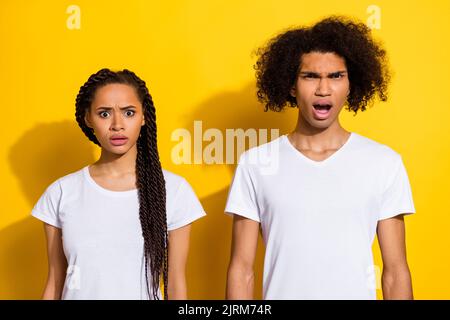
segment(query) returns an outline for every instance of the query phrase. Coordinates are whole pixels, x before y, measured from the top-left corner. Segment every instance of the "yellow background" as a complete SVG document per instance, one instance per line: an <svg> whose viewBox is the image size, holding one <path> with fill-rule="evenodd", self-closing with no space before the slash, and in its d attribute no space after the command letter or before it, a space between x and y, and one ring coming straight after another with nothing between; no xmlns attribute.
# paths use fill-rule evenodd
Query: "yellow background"
<svg viewBox="0 0 450 320"><path fill-rule="evenodd" d="M344 14L368 21L367 7L375 3L381 10L381 29L372 31L378 39L382 39L388 51L394 76L390 89L390 100L355 116L345 111L341 116L343 126L391 147L402 155L410 177L417 214L406 218L408 259L412 274L415 297L421 299L450 299L450 187L450 154L449 59L450 1L330 1L270 0L194 1L15 1L1 1L0 22L0 85L2 106L0 156L1 201L0 228L0 299L40 298L46 278L46 250L42 223L30 216L31 208L48 185L56 179L95 161L99 151L83 136L74 119L74 100L79 88L90 75L102 67L132 69L147 82L157 108L160 155L165 168L183 176L191 183L209 215L193 225L187 276L190 298L220 299L224 297L226 272L230 251L231 219L222 213L234 169L233 165L175 165L171 160L171 150L177 144L170 139L172 131L179 128L193 129L193 120L203 120L203 129L215 128L280 128L283 135L294 128L298 110L292 109L280 114L264 113L255 98L252 52L272 36L290 26L312 23L330 14ZM66 24L70 14L65 12L72 3L81 9L81 29L71 31ZM260 298L263 249L260 244L256 265L256 296ZM376 241L374 247L376 265L382 266Z"/></svg>

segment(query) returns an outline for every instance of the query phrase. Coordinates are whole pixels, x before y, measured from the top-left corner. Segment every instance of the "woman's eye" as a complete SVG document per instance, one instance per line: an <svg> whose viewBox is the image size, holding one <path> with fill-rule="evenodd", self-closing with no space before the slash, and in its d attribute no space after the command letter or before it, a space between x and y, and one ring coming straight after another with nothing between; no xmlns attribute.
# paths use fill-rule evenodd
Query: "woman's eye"
<svg viewBox="0 0 450 320"><path fill-rule="evenodd" d="M103 111L99 113L100 117L105 118L109 116L109 113L107 111Z"/></svg>
<svg viewBox="0 0 450 320"><path fill-rule="evenodd" d="M128 110L125 112L126 116L130 117L134 115L135 113L136 112L132 110Z"/></svg>

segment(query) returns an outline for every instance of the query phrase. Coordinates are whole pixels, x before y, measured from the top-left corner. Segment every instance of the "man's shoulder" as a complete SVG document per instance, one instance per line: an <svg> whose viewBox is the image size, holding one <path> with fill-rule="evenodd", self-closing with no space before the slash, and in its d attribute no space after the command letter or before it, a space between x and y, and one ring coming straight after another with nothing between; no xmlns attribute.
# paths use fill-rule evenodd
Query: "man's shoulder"
<svg viewBox="0 0 450 320"><path fill-rule="evenodd" d="M279 155L280 150L280 146L285 136L280 136L268 142L250 148L244 152L239 156L239 164L253 164L255 165L262 164L266 165L269 160L274 158L274 157Z"/></svg>
<svg viewBox="0 0 450 320"><path fill-rule="evenodd" d="M371 157L372 158L386 159L390 161L398 160L401 157L399 153L389 146L385 144L379 142L357 133L353 133L355 140L355 149L363 154Z"/></svg>

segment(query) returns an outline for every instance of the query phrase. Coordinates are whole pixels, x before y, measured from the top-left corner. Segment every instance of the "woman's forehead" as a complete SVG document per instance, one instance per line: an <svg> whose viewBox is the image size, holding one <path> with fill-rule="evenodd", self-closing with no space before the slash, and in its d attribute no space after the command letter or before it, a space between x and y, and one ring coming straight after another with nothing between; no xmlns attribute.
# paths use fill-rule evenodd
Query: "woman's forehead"
<svg viewBox="0 0 450 320"><path fill-rule="evenodd" d="M101 104L114 105L121 106L129 104L137 106L141 104L135 88L129 85L125 84L108 84L101 87L96 90L95 95L93 100L93 104Z"/></svg>

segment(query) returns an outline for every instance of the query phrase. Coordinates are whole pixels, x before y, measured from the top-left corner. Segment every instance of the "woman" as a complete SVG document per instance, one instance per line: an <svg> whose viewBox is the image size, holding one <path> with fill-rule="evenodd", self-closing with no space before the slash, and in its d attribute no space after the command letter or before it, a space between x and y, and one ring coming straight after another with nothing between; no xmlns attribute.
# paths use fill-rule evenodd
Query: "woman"
<svg viewBox="0 0 450 320"><path fill-rule="evenodd" d="M129 70L114 72L106 68L90 76L81 88L76 99L76 119L84 134L93 142L101 147L101 157L93 164L59 179L50 185L34 207L31 215L44 221L47 240L49 268L47 284L43 295L43 299L157 299L161 298L160 285L161 279L164 287L164 299L186 299L185 267L188 250L190 223L206 214L189 184L181 177L162 169L158 155L155 107L144 81Z"/></svg>

